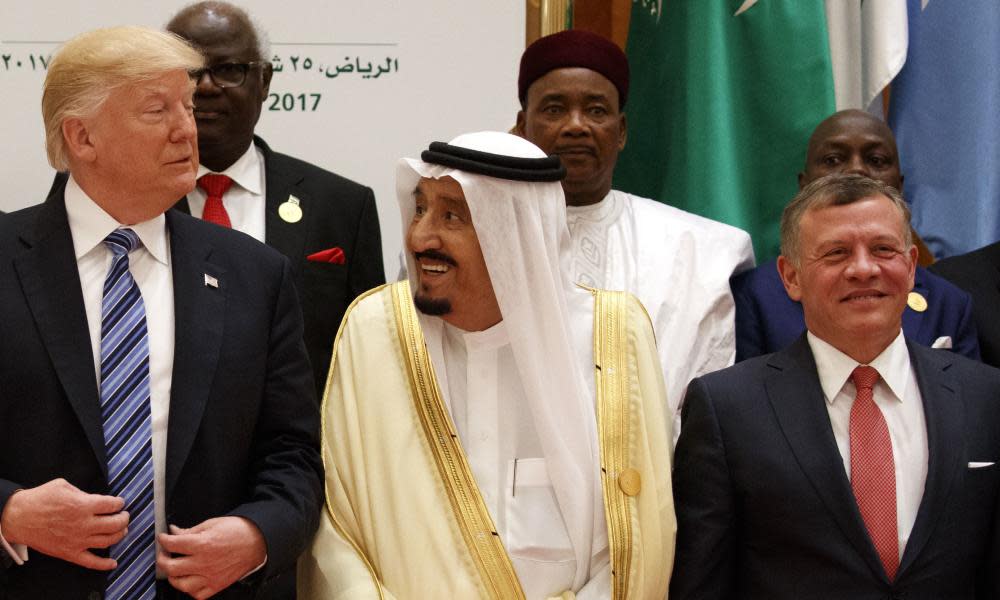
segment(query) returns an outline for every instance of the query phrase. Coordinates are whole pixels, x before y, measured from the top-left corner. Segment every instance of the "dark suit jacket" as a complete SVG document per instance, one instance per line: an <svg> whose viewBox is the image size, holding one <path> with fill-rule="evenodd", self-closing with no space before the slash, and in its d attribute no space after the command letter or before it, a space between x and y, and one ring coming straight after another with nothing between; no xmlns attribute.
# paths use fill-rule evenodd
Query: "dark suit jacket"
<svg viewBox="0 0 1000 600"><path fill-rule="evenodd" d="M812 354L804 335L790 347L776 354L755 358L694 380L689 386L683 410L683 426L675 456L674 491L678 522L677 548L670 600L762 599L944 600L1000 598L998 487L1000 483L1000 465L969 470L968 462L1000 462L1000 371L952 353L936 351L908 341L909 352L923 400L930 458L925 489L895 582L889 582L862 521L835 440Z"/></svg>
<svg viewBox="0 0 1000 600"><path fill-rule="evenodd" d="M267 544L268 560L264 570L249 581L265 588L289 571L315 529L322 500L317 408L302 333L302 321L287 259L245 235L214 226L174 211L167 212L174 289L175 345L166 457L166 521L187 528L213 516L234 515L246 517L260 527ZM35 486L59 477L88 492L107 494L106 464L96 376L80 282L61 187L45 203L6 215L0 222L0 400L0 512L15 489ZM104 592L105 575L33 552L25 566L0 566L4 583L0 597L76 599ZM255 591L246 581L221 594L221 598L249 598ZM204 274L218 278L218 289L204 285Z"/></svg>
<svg viewBox="0 0 1000 600"><path fill-rule="evenodd" d="M1000 243L996 243L967 254L939 261L930 267L933 272L947 279L970 294L973 299L973 315L978 334L979 343L983 362L995 366L1000 367L1000 300Z"/></svg>
<svg viewBox="0 0 1000 600"><path fill-rule="evenodd" d="M293 279L299 292L305 324L305 342L313 368L318 398L323 393L331 359L334 340L344 313L349 305L359 294L385 282L379 224L374 195L371 189L298 159L272 151L262 139L255 137L254 142L264 155L266 192L265 242L289 258ZM304 217L297 223L288 223L279 216L278 208L291 194L299 199ZM307 255L339 246L347 257L344 265L307 261ZM176 208L190 213L186 198L180 201Z"/></svg>
<svg viewBox="0 0 1000 600"><path fill-rule="evenodd" d="M806 330L802 306L788 297L778 273L775 259L734 277L731 282L735 305L736 341L736 361L779 351L793 342ZM951 336L953 345L952 351L974 359L979 359L980 349L973 317L974 311L972 299L958 287L918 266L916 270L914 290L927 300L927 310L918 312L909 307L904 310L902 324L904 334L907 338L929 347L941 336Z"/></svg>

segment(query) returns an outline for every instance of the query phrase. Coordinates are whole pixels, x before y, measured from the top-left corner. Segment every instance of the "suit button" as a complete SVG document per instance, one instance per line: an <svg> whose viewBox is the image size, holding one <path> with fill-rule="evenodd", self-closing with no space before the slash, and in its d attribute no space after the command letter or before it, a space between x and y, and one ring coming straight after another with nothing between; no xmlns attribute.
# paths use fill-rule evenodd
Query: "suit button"
<svg viewBox="0 0 1000 600"><path fill-rule="evenodd" d="M104 598L103 597L102 593L96 591L92 591L87 595L88 600L101 600Z"/></svg>

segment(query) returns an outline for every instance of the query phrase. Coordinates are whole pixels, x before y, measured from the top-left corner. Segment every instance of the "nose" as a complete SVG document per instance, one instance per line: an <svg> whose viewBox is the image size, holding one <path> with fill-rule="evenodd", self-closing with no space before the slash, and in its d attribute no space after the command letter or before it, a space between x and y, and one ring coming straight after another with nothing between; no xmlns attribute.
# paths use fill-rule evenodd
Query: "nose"
<svg viewBox="0 0 1000 600"><path fill-rule="evenodd" d="M204 70L196 79L196 86L195 93L198 95L209 95L221 93L222 88L218 87L212 79L208 70Z"/></svg>
<svg viewBox="0 0 1000 600"><path fill-rule="evenodd" d="M572 109L567 111L565 121L562 130L563 135L578 136L586 135L589 131L585 117L581 110Z"/></svg>
<svg viewBox="0 0 1000 600"><path fill-rule="evenodd" d="M844 171L845 174L853 174L871 177L869 166L862 155L853 155L849 160Z"/></svg>
<svg viewBox="0 0 1000 600"><path fill-rule="evenodd" d="M849 278L864 280L868 280L879 274L879 267L878 263L871 254L869 250L866 248L854 252L847 267L846 274Z"/></svg>
<svg viewBox="0 0 1000 600"><path fill-rule="evenodd" d="M441 240L436 227L435 228L425 214L424 216L413 219L408 229L407 236L407 244L408 248L411 253L421 252L432 249L441 249L442 245Z"/></svg>
<svg viewBox="0 0 1000 600"><path fill-rule="evenodd" d="M192 112L182 105L176 109L173 125L171 129L170 140L175 143L188 141L197 137L197 129L195 120Z"/></svg>

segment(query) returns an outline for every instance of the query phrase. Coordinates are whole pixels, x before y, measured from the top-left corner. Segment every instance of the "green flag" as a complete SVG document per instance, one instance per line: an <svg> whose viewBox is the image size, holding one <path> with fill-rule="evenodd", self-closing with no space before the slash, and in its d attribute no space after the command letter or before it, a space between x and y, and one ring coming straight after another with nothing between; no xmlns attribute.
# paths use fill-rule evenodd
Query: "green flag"
<svg viewBox="0 0 1000 600"><path fill-rule="evenodd" d="M814 127L834 110L834 87L823 3L801 0L634 0L627 49L631 70L629 101L626 107L629 140L615 171L615 187L747 230L752 236L758 263L775 257L779 246L778 225L783 207L797 192L796 174L802 169L808 137Z"/></svg>

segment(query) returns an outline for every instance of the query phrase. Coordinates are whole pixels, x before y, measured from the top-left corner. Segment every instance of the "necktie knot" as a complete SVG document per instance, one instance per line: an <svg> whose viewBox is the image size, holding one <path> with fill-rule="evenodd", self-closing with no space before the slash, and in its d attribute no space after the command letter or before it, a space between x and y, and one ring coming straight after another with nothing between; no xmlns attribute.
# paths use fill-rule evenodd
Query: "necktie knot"
<svg viewBox="0 0 1000 600"><path fill-rule="evenodd" d="M132 230L128 228L120 228L112 232L104 239L104 243L115 256L121 256L129 253L140 246L141 242L137 234Z"/></svg>
<svg viewBox="0 0 1000 600"><path fill-rule="evenodd" d="M878 371L873 367L870 366L858 365L851 374L851 378L854 383L857 390L872 390L875 384L880 378Z"/></svg>
<svg viewBox="0 0 1000 600"><path fill-rule="evenodd" d="M229 176L218 174L205 174L197 180L198 185L205 191L208 196L212 197L221 198L225 193L233 185L233 181Z"/></svg>

